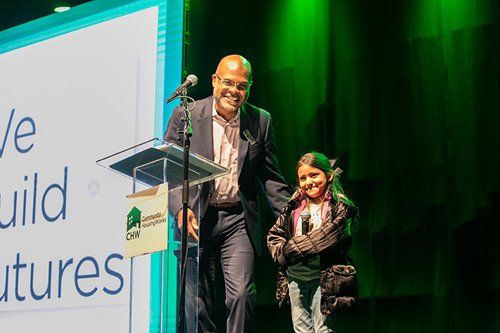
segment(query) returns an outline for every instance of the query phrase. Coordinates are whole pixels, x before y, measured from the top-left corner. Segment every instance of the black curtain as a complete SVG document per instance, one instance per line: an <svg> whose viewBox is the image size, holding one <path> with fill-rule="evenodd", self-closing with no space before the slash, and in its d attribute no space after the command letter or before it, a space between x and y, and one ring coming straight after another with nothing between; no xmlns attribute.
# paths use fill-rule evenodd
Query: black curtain
<svg viewBox="0 0 500 333"><path fill-rule="evenodd" d="M344 189L360 207L359 227L354 236L353 252L360 280L361 297L355 311L339 316L339 332L498 332L500 324L500 252L496 244L500 229L496 209L500 203L500 159L497 154L500 143L500 38L498 1L482 0L452 4L448 1L334 1L267 1L237 2L225 0L190 0L189 41L185 66L201 80L191 91L194 97L205 97L211 93L210 77L222 56L233 53L243 54L254 66L254 83L249 101L272 112L276 130L281 168L289 181L293 183L296 158L306 150L314 149L339 158ZM263 332L291 332L288 309L276 310L274 300L276 268L265 250L257 263L258 309L256 328ZM268 211L264 211L265 231L275 222ZM221 324L224 316L221 284L219 287Z"/></svg>

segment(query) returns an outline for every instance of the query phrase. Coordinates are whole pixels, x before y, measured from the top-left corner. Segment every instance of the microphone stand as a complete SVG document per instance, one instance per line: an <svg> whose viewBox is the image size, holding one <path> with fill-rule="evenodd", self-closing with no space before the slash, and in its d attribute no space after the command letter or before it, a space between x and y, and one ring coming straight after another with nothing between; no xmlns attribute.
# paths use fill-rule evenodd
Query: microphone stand
<svg viewBox="0 0 500 333"><path fill-rule="evenodd" d="M185 319L185 300L186 278L186 268L188 248L188 231L187 222L189 203L189 160L190 138L192 135L192 129L190 113L188 103L188 99L193 99L187 96L187 89L184 89L181 95L181 104L184 108L185 112L185 116L181 120L184 124L183 129L178 132L183 135L183 174L182 197L182 222L181 245L181 279L178 316L177 333L184 333Z"/></svg>

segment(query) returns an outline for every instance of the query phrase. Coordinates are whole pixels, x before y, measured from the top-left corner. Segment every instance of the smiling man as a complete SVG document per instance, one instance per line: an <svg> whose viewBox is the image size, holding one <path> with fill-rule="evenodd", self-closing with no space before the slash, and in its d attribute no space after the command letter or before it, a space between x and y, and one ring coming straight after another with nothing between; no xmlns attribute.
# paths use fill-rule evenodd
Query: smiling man
<svg viewBox="0 0 500 333"><path fill-rule="evenodd" d="M240 107L248 98L251 84L252 84L252 71L250 63L243 57L236 55L231 55L222 59L217 68L216 73L212 75L213 94L215 101L215 108L218 114L228 121L235 117Z"/></svg>
<svg viewBox="0 0 500 333"><path fill-rule="evenodd" d="M197 101L191 113L192 133L190 150L230 169L230 173L213 181L202 184L199 192L189 196L189 207L200 207L200 217L188 210L187 227L190 238L199 242L198 332L216 332L215 319L215 264L220 263L223 273L227 311L227 332L252 332L256 299L256 289L254 275L255 256L261 252L261 231L258 194L261 188L276 217L289 198L289 189L278 167L273 128L270 113L247 103L252 83L252 67L246 59L239 55L230 55L223 58L212 76L213 96ZM181 120L185 115L185 110L179 106L173 112L163 139L183 145L177 132L184 127ZM170 196L170 209L177 218L178 229L182 227L182 203L180 193ZM188 331L193 332L195 328L189 318L193 310L190 305L197 295L190 295L192 285L186 288L186 312ZM195 265L196 261L189 257L187 265Z"/></svg>

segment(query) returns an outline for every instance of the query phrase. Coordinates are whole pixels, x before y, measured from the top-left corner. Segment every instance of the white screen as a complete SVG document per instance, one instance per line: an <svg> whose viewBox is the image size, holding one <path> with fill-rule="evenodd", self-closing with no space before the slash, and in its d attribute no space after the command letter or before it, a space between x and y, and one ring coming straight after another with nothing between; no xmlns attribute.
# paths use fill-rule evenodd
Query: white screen
<svg viewBox="0 0 500 333"><path fill-rule="evenodd" d="M125 220L125 195L133 191L131 181L95 164L98 159L152 137L154 130L158 9L153 7L5 53L0 55L0 173L0 332L127 332L129 325L129 260L122 258Z"/></svg>

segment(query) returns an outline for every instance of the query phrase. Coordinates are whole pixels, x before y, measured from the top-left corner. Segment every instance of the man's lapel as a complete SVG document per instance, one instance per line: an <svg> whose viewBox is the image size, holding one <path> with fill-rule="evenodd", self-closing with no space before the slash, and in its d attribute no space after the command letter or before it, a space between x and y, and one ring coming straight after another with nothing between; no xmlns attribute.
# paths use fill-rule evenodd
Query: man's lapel
<svg viewBox="0 0 500 333"><path fill-rule="evenodd" d="M206 103L202 106L198 119L196 119L198 126L200 132L196 134L202 139L197 141L201 143L202 155L213 161L214 157L213 149L212 120L212 108L213 98L209 98Z"/></svg>
<svg viewBox="0 0 500 333"><path fill-rule="evenodd" d="M250 119L245 104L243 104L240 111L240 129L238 153L238 177L240 177L241 171L248 153L249 141L248 137L250 132L249 131ZM251 138L251 133L250 136Z"/></svg>

